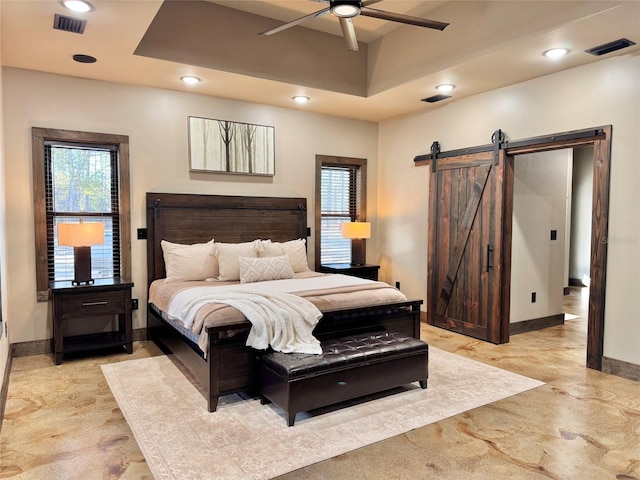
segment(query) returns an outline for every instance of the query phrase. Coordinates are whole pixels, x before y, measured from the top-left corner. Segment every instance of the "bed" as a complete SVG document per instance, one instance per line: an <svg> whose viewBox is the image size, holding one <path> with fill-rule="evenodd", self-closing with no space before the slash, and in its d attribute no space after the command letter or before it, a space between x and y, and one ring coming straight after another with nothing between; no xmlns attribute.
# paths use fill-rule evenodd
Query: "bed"
<svg viewBox="0 0 640 480"><path fill-rule="evenodd" d="M185 245L209 242L212 238L217 242L238 243L266 239L276 242L287 242L308 237L306 198L229 196L211 195L159 193L146 193L147 224L147 266L148 286L151 291L154 281L164 279L166 274L161 241ZM257 364L257 351L245 345L252 324L241 316L232 316L213 325L205 326L206 342L203 349L196 340L172 324L158 306L150 302L147 309L147 331L149 338L182 363L202 385L209 411L215 411L220 396L241 391L253 391L256 386ZM366 332L396 331L416 338L420 337L419 321L421 300L392 301L345 308L321 307L322 316L312 334L321 341Z"/></svg>

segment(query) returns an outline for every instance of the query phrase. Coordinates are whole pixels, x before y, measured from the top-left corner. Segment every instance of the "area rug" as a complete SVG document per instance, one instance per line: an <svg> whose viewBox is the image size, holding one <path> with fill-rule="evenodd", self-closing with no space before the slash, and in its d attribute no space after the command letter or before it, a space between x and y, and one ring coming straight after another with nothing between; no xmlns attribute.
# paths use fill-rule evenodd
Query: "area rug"
<svg viewBox="0 0 640 480"><path fill-rule="evenodd" d="M274 405L261 405L259 399L241 395L230 395L221 398L216 412L208 413L205 399L168 357L162 356L103 365L103 372L118 403L156 480L225 479L268 479L481 406L541 386L542 382L509 372L430 347L428 388L423 390L414 384L354 402L343 408L332 407L298 415L294 427L287 427L284 413Z"/></svg>

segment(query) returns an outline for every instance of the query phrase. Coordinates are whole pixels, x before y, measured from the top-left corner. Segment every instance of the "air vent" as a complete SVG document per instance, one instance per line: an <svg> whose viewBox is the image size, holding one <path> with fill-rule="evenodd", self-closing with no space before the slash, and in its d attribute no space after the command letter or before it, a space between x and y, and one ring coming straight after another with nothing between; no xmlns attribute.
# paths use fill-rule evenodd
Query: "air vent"
<svg viewBox="0 0 640 480"><path fill-rule="evenodd" d="M78 19L57 14L55 14L53 28L55 29L78 34L83 34L86 24L86 20Z"/></svg>
<svg viewBox="0 0 640 480"><path fill-rule="evenodd" d="M451 96L440 94L439 94L420 100L429 103L433 103L444 100L450 98L451 98Z"/></svg>
<svg viewBox="0 0 640 480"><path fill-rule="evenodd" d="M608 43L585 50L585 52L596 56L600 56L606 54L634 45L636 43L624 38L623 38Z"/></svg>

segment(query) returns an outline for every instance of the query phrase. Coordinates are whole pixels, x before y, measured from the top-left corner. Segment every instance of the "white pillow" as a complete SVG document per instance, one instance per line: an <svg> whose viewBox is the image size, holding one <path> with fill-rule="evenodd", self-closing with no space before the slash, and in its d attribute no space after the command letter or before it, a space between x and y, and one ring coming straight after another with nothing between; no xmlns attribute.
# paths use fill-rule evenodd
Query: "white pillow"
<svg viewBox="0 0 640 480"><path fill-rule="evenodd" d="M271 280L287 279L292 278L294 274L288 254L283 256L266 257L260 258L238 257L240 282L243 283L257 282Z"/></svg>
<svg viewBox="0 0 640 480"><path fill-rule="evenodd" d="M306 246L306 240L301 238L301 239L294 240L282 243L276 242L271 242L271 240L261 240L262 250L259 254L259 257L266 257L279 256L285 254L289 255L291 263L294 273L304 272L310 270L308 264Z"/></svg>
<svg viewBox="0 0 640 480"><path fill-rule="evenodd" d="M218 276L218 272L217 259L211 253L214 243L213 239L206 243L194 244L189 245L174 243L162 240L161 245L165 264L166 276L165 282L170 282L194 280L205 280L206 278Z"/></svg>
<svg viewBox="0 0 640 480"><path fill-rule="evenodd" d="M258 254L257 250L262 247L258 245L259 241L242 243L216 243L214 246L214 251L218 261L219 272L217 278L218 281L236 281L240 280L240 274L238 261L238 257L244 257L257 258Z"/></svg>
<svg viewBox="0 0 640 480"><path fill-rule="evenodd" d="M284 253L289 255L294 273L309 271L310 269L308 265L306 245L306 239L298 239L282 243L281 243Z"/></svg>
<svg viewBox="0 0 640 480"><path fill-rule="evenodd" d="M281 243L275 243L270 240L261 240L262 249L257 256L262 257L272 257L281 256L285 254Z"/></svg>

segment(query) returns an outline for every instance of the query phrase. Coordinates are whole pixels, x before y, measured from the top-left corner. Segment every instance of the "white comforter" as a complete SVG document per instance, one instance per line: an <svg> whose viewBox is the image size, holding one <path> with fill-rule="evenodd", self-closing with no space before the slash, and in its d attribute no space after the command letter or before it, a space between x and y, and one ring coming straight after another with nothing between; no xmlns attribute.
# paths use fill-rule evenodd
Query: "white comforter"
<svg viewBox="0 0 640 480"><path fill-rule="evenodd" d="M257 349L265 349L270 345L274 350L289 353L293 352L318 354L322 351L319 342L312 334L313 329L322 316L321 312L310 302L290 292L303 291L325 288L360 285L371 281L343 275L331 275L324 277L316 277L305 279L268 281L251 284L189 288L176 294L169 305L168 315L183 322L186 328L191 328L197 311L202 305L213 302L227 304L241 311L253 325L247 340L247 345Z"/></svg>

